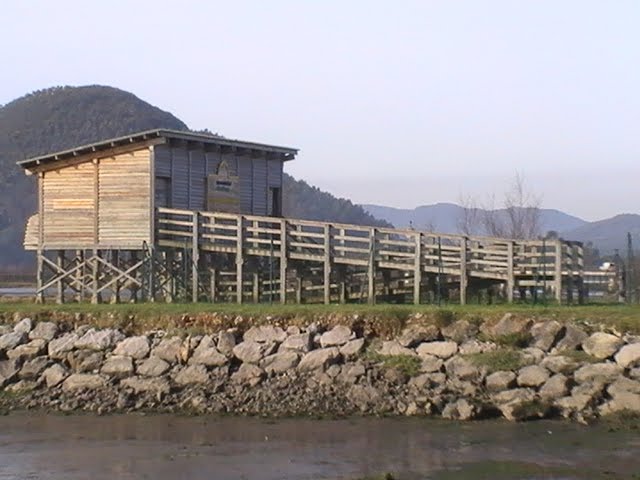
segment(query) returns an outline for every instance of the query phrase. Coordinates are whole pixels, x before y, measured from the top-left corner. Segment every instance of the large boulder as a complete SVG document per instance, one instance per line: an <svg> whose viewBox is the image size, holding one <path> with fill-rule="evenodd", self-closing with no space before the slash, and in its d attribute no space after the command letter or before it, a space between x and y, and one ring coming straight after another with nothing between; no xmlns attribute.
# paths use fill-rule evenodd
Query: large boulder
<svg viewBox="0 0 640 480"><path fill-rule="evenodd" d="M207 335L202 339L189 360L189 365L200 364L212 367L218 367L227 364L228 360L226 356L218 351L215 345L213 338Z"/></svg>
<svg viewBox="0 0 640 480"><path fill-rule="evenodd" d="M150 348L150 344L149 339L143 335L141 336L136 336L127 338L118 343L114 351L113 350L114 355L127 356L136 359L143 359L149 354Z"/></svg>
<svg viewBox="0 0 640 480"><path fill-rule="evenodd" d="M233 347L233 353L241 362L258 364L264 357L273 353L277 346L275 343L260 343L250 340L246 340Z"/></svg>
<svg viewBox="0 0 640 480"><path fill-rule="evenodd" d="M300 360L300 353L290 350L288 351L279 352L265 357L260 363L261 368L265 370L267 374L274 375L285 373L295 368L298 364Z"/></svg>
<svg viewBox="0 0 640 480"><path fill-rule="evenodd" d="M226 330L228 331L220 331L218 334L217 344L216 346L218 351L224 355L230 357L233 353L233 349L237 344L235 335L235 331Z"/></svg>
<svg viewBox="0 0 640 480"><path fill-rule="evenodd" d="M18 373L20 369L20 364L17 360L13 360L0 360L0 388L3 388L17 378Z"/></svg>
<svg viewBox="0 0 640 480"><path fill-rule="evenodd" d="M28 343L20 345L11 350L7 351L6 354L9 359L16 359L22 362L28 360L32 359L38 356L46 351L46 341L42 339L37 339L31 341Z"/></svg>
<svg viewBox="0 0 640 480"><path fill-rule="evenodd" d="M73 332L64 335L58 338L51 340L48 344L48 354L51 358L56 359L62 359L66 357L68 352L71 352L76 347L74 347L79 338L77 334Z"/></svg>
<svg viewBox="0 0 640 480"><path fill-rule="evenodd" d="M119 342L124 339L124 335L120 331L113 329L106 329L98 330L91 328L80 338L75 343L75 349L85 349L97 351L104 351L112 348Z"/></svg>
<svg viewBox="0 0 640 480"><path fill-rule="evenodd" d="M594 364L585 365L574 372L574 380L578 383L583 383L596 381L604 383L610 383L616 380L623 373L623 368L615 363L598 363Z"/></svg>
<svg viewBox="0 0 640 480"><path fill-rule="evenodd" d="M440 339L440 332L437 326L433 325L413 325L404 329L403 331L396 341L403 347L410 348L414 347L423 342L428 341L434 341Z"/></svg>
<svg viewBox="0 0 640 480"><path fill-rule="evenodd" d="M540 365L554 373L570 374L580 367L580 364L569 357L562 355L549 355L543 359Z"/></svg>
<svg viewBox="0 0 640 480"><path fill-rule="evenodd" d="M126 378L120 381L121 387L133 390L134 393L145 393L168 394L170 391L170 386L168 381L164 378L145 378L137 376Z"/></svg>
<svg viewBox="0 0 640 480"><path fill-rule="evenodd" d="M181 363L182 359L182 354L183 340L177 336L162 339L160 343L152 350L151 354L171 364Z"/></svg>
<svg viewBox="0 0 640 480"><path fill-rule="evenodd" d="M442 327L441 330L442 335L446 340L450 340L457 343L462 343L465 341L475 338L477 335L479 330L476 325L466 320L458 320L447 326Z"/></svg>
<svg viewBox="0 0 640 480"><path fill-rule="evenodd" d="M558 322L554 320L549 321L537 322L531 329L531 334L533 338L531 345L533 347L538 348L546 352L550 350L559 339L563 331L562 325Z"/></svg>
<svg viewBox="0 0 640 480"><path fill-rule="evenodd" d="M102 375L94 374L72 374L64 380L62 387L64 391L70 392L82 390L94 390L106 387L106 380Z"/></svg>
<svg viewBox="0 0 640 480"><path fill-rule="evenodd" d="M134 369L133 362L131 357L118 355L116 356L111 356L107 358L101 369L101 373L110 376L121 378L133 375Z"/></svg>
<svg viewBox="0 0 640 480"><path fill-rule="evenodd" d="M533 323L532 319L526 319L515 317L512 313L507 313L495 324L491 326L483 326L483 330L490 336L496 338L517 335L524 335L528 333Z"/></svg>
<svg viewBox="0 0 640 480"><path fill-rule="evenodd" d="M42 373L49 365L52 361L46 356L39 356L28 361L23 365L19 373L19 378L27 380L33 380L38 378Z"/></svg>
<svg viewBox="0 0 640 480"><path fill-rule="evenodd" d="M365 342L364 338L356 338L358 339L351 340L344 345L338 348L341 354L345 359L352 359L358 356L362 352L364 348Z"/></svg>
<svg viewBox="0 0 640 480"><path fill-rule="evenodd" d="M510 389L515 386L516 382L516 374L511 371L497 371L487 376L485 380L485 384L488 391L493 392L498 392Z"/></svg>
<svg viewBox="0 0 640 480"><path fill-rule="evenodd" d="M425 373L430 373L437 372L441 371L444 364L444 361L440 358L433 356L428 355L424 355L420 357L421 363L420 368L420 372Z"/></svg>
<svg viewBox="0 0 640 480"><path fill-rule="evenodd" d="M312 339L310 333L306 332L304 333L300 333L289 335L282 343L279 348L280 351L288 350L300 352L305 353L311 350L312 343Z"/></svg>
<svg viewBox="0 0 640 480"><path fill-rule="evenodd" d="M260 343L281 343L286 339L287 335L285 331L280 327L269 325L263 325L261 326L255 326L246 331L243 337L244 342L248 341Z"/></svg>
<svg viewBox="0 0 640 480"><path fill-rule="evenodd" d="M29 334L29 333L33 328L33 323L32 319L27 317L19 321L14 327L14 332L19 333Z"/></svg>
<svg viewBox="0 0 640 480"><path fill-rule="evenodd" d="M66 359L71 368L78 373L87 373L96 371L100 369L104 360L105 356L104 352L100 352L85 350L77 350L79 351L74 351L67 354Z"/></svg>
<svg viewBox="0 0 640 480"><path fill-rule="evenodd" d="M532 365L523 367L518 371L517 382L520 387L532 387L536 388L544 384L549 378L549 372L544 368L538 365Z"/></svg>
<svg viewBox="0 0 640 480"><path fill-rule="evenodd" d="M466 399L462 398L457 400L446 405L442 413L442 417L447 419L462 420L469 420L474 418L477 412L475 406Z"/></svg>
<svg viewBox="0 0 640 480"><path fill-rule="evenodd" d="M377 353L384 356L416 356L416 352L409 348L401 346L396 340L391 340L389 341L383 341L382 345L378 348Z"/></svg>
<svg viewBox="0 0 640 480"><path fill-rule="evenodd" d="M324 348L336 346L340 346L345 344L352 339L352 332L350 328L346 326L341 325L337 325L330 330L322 334L320 338L320 343L323 349Z"/></svg>
<svg viewBox="0 0 640 480"><path fill-rule="evenodd" d="M445 367L447 375L452 378L463 381L477 382L483 379L486 373L485 369L477 366L467 359L456 355L455 357L451 358L445 362Z"/></svg>
<svg viewBox="0 0 640 480"><path fill-rule="evenodd" d="M265 373L261 368L254 364L244 363L239 368L231 377L231 380L237 383L246 384L252 387L257 385L261 382L264 377Z"/></svg>
<svg viewBox="0 0 640 480"><path fill-rule="evenodd" d="M495 394L492 399L496 406L507 420L514 421L524 420L532 418L540 418L545 416L548 410L548 406L542 403L536 401L535 393L531 389L525 388L516 388L518 389L506 390Z"/></svg>
<svg viewBox="0 0 640 480"><path fill-rule="evenodd" d="M640 342L623 346L618 352L615 356L615 360L617 364L624 368L634 367L635 366L640 365Z"/></svg>
<svg viewBox="0 0 640 480"><path fill-rule="evenodd" d="M24 343L28 340L28 335L24 332L11 332L0 336L0 352L11 350Z"/></svg>
<svg viewBox="0 0 640 480"><path fill-rule="evenodd" d="M205 366L203 365L191 365L181 369L175 376L174 380L177 384L182 386L200 384L207 384L210 380L210 376Z"/></svg>
<svg viewBox="0 0 640 480"><path fill-rule="evenodd" d="M297 367L299 371L318 371L316 370L325 371L330 366L339 362L341 356L338 348L334 347L329 348L325 348L312 351L304 355Z"/></svg>
<svg viewBox="0 0 640 480"><path fill-rule="evenodd" d="M624 343L622 339L614 335L601 332L596 332L582 342L582 349L588 354L598 359L605 359L613 356Z"/></svg>
<svg viewBox="0 0 640 480"><path fill-rule="evenodd" d="M569 391L569 379L563 373L557 373L549 378L539 390L539 394L542 398L549 399L557 399L566 396Z"/></svg>
<svg viewBox="0 0 640 480"><path fill-rule="evenodd" d="M42 376L46 384L47 388L53 388L57 386L69 376L69 372L67 368L60 364L56 363L49 367L43 371Z"/></svg>
<svg viewBox="0 0 640 480"><path fill-rule="evenodd" d="M149 377L157 377L162 375L168 371L171 367L169 363L155 356L151 356L151 357L145 360L137 369L138 374Z"/></svg>
<svg viewBox="0 0 640 480"><path fill-rule="evenodd" d="M417 354L422 357L427 355L429 356L433 356L444 359L447 359L455 355L458 350L458 346L456 342L452 341L436 341L432 342L424 342L419 345L416 350Z"/></svg>
<svg viewBox="0 0 640 480"><path fill-rule="evenodd" d="M576 350L588 336L584 330L574 325L566 325L560 339L552 350L552 353L560 353L564 351L569 351Z"/></svg>
<svg viewBox="0 0 640 480"><path fill-rule="evenodd" d="M39 322L35 327L29 334L29 339L44 339L42 340L50 341L54 339L58 332L58 328L56 324L52 322Z"/></svg>

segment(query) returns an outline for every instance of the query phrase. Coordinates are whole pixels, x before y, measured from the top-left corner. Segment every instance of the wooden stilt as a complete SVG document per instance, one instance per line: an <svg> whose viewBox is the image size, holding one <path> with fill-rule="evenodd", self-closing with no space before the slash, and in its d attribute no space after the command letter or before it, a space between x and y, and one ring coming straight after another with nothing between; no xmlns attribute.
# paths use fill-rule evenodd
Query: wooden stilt
<svg viewBox="0 0 640 480"><path fill-rule="evenodd" d="M370 243L370 247L368 265L368 304L375 304L375 277L376 273L375 268L376 237L376 228L371 228L369 235Z"/></svg>
<svg viewBox="0 0 640 480"><path fill-rule="evenodd" d="M197 303L199 299L199 270L198 268L200 259L199 240L199 216L198 212L194 212L193 216L192 231L192 254L191 277L192 283L191 287L192 291L192 302Z"/></svg>
<svg viewBox="0 0 640 480"><path fill-rule="evenodd" d="M280 273L279 277L280 299L280 304L286 304L286 286L288 260L287 255L287 243L288 245L287 236L287 220L281 220L280 245Z"/></svg>
<svg viewBox="0 0 640 480"><path fill-rule="evenodd" d="M330 233L331 225L325 225L324 230L324 278L323 282L324 300L325 305L330 303L330 291L331 269L331 244Z"/></svg>
<svg viewBox="0 0 640 480"><path fill-rule="evenodd" d="M99 285L99 269L100 263L98 259L99 252L97 249L93 249L93 255L91 260L92 274L92 291L91 304L99 304L99 295L98 291Z"/></svg>
<svg viewBox="0 0 640 480"><path fill-rule="evenodd" d="M413 302L416 305L421 303L421 295L422 273L422 235L419 231L415 236L414 269L414 279Z"/></svg>
<svg viewBox="0 0 640 480"><path fill-rule="evenodd" d="M253 289L252 293L253 303L259 303L260 299L260 278L258 273L254 271L253 276L253 286L252 284ZM273 287L272 283L269 287L270 291L270 295L273 288Z"/></svg>
<svg viewBox="0 0 640 480"><path fill-rule="evenodd" d="M36 298L36 303L44 303L44 292L42 291L43 283L43 271L44 267L43 262L43 255L44 255L42 250L38 249L37 254L37 267L36 290L37 291Z"/></svg>
<svg viewBox="0 0 640 480"><path fill-rule="evenodd" d="M210 299L211 303L216 303L217 301L217 273L216 269L211 268L213 269L210 269Z"/></svg>
<svg viewBox="0 0 640 480"><path fill-rule="evenodd" d="M64 291L65 287L65 282L61 277L56 284L57 292L56 299L56 303L63 304L65 299ZM57 265L60 270L64 270L65 253L64 250L57 250Z"/></svg>
<svg viewBox="0 0 640 480"><path fill-rule="evenodd" d="M468 284L467 267L468 241L467 237L463 237L460 241L460 279L459 284L460 288L459 295L459 300L461 305L465 305L467 302L467 292Z"/></svg>
<svg viewBox="0 0 640 480"><path fill-rule="evenodd" d="M563 245L562 241L558 240L555 245L554 274L554 285L555 299L558 304L562 304L562 253Z"/></svg>
<svg viewBox="0 0 640 480"><path fill-rule="evenodd" d="M120 303L120 292L121 284L120 280L116 280L113 287L113 293L111 297L111 303L116 304ZM112 254L112 262L116 268L121 268L119 251L115 250Z"/></svg>
<svg viewBox="0 0 640 480"><path fill-rule="evenodd" d="M236 301L239 305L243 303L243 263L244 265L243 248L244 224L244 216L239 216L237 222L237 234L236 257Z"/></svg>
<svg viewBox="0 0 640 480"><path fill-rule="evenodd" d="M514 297L515 283L514 260L514 242L510 241L507 244L507 282L506 286L507 292L507 299L508 303L513 303Z"/></svg>

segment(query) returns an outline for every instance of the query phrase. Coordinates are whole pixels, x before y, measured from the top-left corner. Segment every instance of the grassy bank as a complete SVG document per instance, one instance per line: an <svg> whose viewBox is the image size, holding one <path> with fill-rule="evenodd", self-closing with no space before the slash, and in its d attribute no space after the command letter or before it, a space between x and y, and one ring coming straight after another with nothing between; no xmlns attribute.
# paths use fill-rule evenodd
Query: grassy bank
<svg viewBox="0 0 640 480"><path fill-rule="evenodd" d="M298 324L318 321L327 324L346 321L351 323L366 322L375 326L379 333L395 333L409 322L434 322L441 325L461 319L476 323L497 320L508 313L521 317L537 319L555 319L559 321L581 324L587 327L603 325L622 331L640 333L640 307L623 305L550 306L536 305L449 305L440 307L432 305L368 305L350 304L346 305L214 304L207 303L185 304L148 303L140 304L66 304L62 305L48 304L42 305L24 301L0 303L0 319L10 322L16 314L27 315L40 319L48 318L61 321L90 321L102 326L112 325L136 330L155 328L171 329L180 328L206 329L217 327L242 326L248 322L252 324L276 321L285 324Z"/></svg>

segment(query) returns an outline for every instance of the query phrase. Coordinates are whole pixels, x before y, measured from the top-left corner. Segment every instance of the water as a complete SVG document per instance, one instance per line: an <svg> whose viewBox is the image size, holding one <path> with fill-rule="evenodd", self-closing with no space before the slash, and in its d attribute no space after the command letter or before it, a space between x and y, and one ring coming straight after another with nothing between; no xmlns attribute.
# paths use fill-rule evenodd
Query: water
<svg viewBox="0 0 640 480"><path fill-rule="evenodd" d="M8 287L4 288L0 288L0 296L21 297L30 296L34 296L36 291L35 287Z"/></svg>
<svg viewBox="0 0 640 480"><path fill-rule="evenodd" d="M462 424L421 419L289 420L271 421L247 418L155 416L19 415L0 416L0 479L110 479L225 479L269 480L354 479L390 471L399 479L525 478L564 479L632 478L640 469L640 439L635 435L558 422L540 422L524 424L486 422Z"/></svg>

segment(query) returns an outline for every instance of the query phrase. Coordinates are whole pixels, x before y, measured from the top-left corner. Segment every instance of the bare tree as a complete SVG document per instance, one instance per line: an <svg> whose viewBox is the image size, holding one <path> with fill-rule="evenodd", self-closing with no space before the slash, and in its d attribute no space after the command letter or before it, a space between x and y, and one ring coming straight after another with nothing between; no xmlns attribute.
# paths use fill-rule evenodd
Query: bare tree
<svg viewBox="0 0 640 480"><path fill-rule="evenodd" d="M531 192L523 175L517 172L505 195L502 202L499 206L494 194L489 196L480 204L473 196L461 197L462 213L458 221L458 228L463 234L468 235L478 234L480 230L487 235L498 237L505 237L519 239L531 239L539 237L541 233L541 213L540 209L541 201L540 197Z"/></svg>

